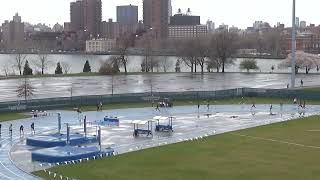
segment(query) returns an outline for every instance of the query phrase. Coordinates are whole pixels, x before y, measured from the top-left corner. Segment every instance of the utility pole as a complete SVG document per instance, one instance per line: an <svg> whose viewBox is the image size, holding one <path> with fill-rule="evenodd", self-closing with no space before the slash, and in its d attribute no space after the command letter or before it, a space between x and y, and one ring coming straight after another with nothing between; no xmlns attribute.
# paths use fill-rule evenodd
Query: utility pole
<svg viewBox="0 0 320 180"><path fill-rule="evenodd" d="M291 51L292 59L291 66L292 70L291 81L291 87L294 88L295 86L296 70L296 2L297 1L293 0L293 6L292 23L292 53Z"/></svg>

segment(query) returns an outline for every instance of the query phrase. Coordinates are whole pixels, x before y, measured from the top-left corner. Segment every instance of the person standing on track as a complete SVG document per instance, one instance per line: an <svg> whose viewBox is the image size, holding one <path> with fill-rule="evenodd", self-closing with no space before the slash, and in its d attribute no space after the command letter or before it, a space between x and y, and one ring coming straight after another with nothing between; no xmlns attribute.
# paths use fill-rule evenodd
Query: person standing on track
<svg viewBox="0 0 320 180"><path fill-rule="evenodd" d="M10 124L9 129L9 136L12 137L12 130L13 126L14 125Z"/></svg>
<svg viewBox="0 0 320 180"><path fill-rule="evenodd" d="M35 134L35 126L34 121L31 125L31 134Z"/></svg>
<svg viewBox="0 0 320 180"><path fill-rule="evenodd" d="M22 135L23 137L24 133L24 126L22 124L20 127L20 137Z"/></svg>

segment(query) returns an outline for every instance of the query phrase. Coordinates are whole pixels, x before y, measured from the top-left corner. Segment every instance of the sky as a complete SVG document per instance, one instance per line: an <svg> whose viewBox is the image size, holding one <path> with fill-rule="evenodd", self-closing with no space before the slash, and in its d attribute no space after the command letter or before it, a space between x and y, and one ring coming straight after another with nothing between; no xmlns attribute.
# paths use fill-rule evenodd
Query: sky
<svg viewBox="0 0 320 180"><path fill-rule="evenodd" d="M285 26L290 26L291 22L292 8L292 0L196 0L172 0L173 14L175 14L180 7L184 12L189 8L191 8L192 14L201 16L201 22L204 23L209 19L216 23L218 25L223 23L231 26L233 25L241 28L245 28L252 25L256 20L269 22L272 25L276 25L278 21L287 25ZM0 13L0 22L7 20L11 20L13 15L17 12L21 15L24 22L29 22L33 24L38 23L43 23L50 24L51 26L58 22L59 23L68 22L70 18L70 13L69 9L71 0L1 0ZM302 20L306 20L308 25L311 22L317 25L320 24L320 15L319 10L320 4L320 0L297 0L297 16ZM116 5L126 5L131 4L139 6L139 19L142 19L142 0L102 0L103 6L103 21L112 18L116 21Z"/></svg>

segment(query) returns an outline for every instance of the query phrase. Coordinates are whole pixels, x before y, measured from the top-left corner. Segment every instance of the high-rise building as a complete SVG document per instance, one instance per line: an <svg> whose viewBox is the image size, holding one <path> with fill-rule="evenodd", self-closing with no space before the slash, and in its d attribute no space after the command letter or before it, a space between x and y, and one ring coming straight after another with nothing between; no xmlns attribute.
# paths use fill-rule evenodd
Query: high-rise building
<svg viewBox="0 0 320 180"><path fill-rule="evenodd" d="M101 0L79 0L75 2L71 2L70 7L70 19L71 31L79 32L80 31L85 31L90 37L95 38L99 37L100 31L101 33L102 12L102 5Z"/></svg>
<svg viewBox="0 0 320 180"><path fill-rule="evenodd" d="M134 6L130 4L131 5L123 6L117 6L117 22L121 24L127 24L125 25L133 24L137 24L138 22L138 6Z"/></svg>
<svg viewBox="0 0 320 180"><path fill-rule="evenodd" d="M177 14L171 17L170 18L170 25L200 25L200 16L194 16L181 14Z"/></svg>
<svg viewBox="0 0 320 180"><path fill-rule="evenodd" d="M128 24L122 24L118 22L113 22L112 18L111 20L110 18L108 22L104 21L102 23L102 28L101 37L111 39L117 39L125 35L132 34L136 33L139 29L143 29L143 27L142 23Z"/></svg>
<svg viewBox="0 0 320 180"><path fill-rule="evenodd" d="M171 21L170 17L173 15L172 10L172 5L171 0L169 0L168 5L168 18L169 16L168 20L169 18L168 24L170 24L170 19Z"/></svg>
<svg viewBox="0 0 320 180"><path fill-rule="evenodd" d="M77 32L80 31L84 30L84 4L82 0L78 0L78 1L70 3L70 19L71 31Z"/></svg>
<svg viewBox="0 0 320 180"><path fill-rule="evenodd" d="M301 27L300 26L300 21L299 17L296 17L296 22L295 23L297 28Z"/></svg>
<svg viewBox="0 0 320 180"><path fill-rule="evenodd" d="M300 24L300 28L306 28L307 26L307 25L306 21L301 21Z"/></svg>
<svg viewBox="0 0 320 180"><path fill-rule="evenodd" d="M209 20L208 19L207 24L208 33L210 33L214 32L215 28L215 23L213 21Z"/></svg>
<svg viewBox="0 0 320 180"><path fill-rule="evenodd" d="M92 38L98 38L100 34L101 30L102 14L102 4L101 0L84 0L84 27L86 32L89 33Z"/></svg>
<svg viewBox="0 0 320 180"><path fill-rule="evenodd" d="M180 38L178 39L194 38L205 37L207 34L207 26L205 25L201 25L200 22L200 16L192 16L191 13L190 8L186 14L181 13L181 11L179 8L178 14L175 15L170 18L170 24L168 28L168 38L173 39L175 39Z"/></svg>
<svg viewBox="0 0 320 180"><path fill-rule="evenodd" d="M145 26L146 29L151 31L153 37L156 38L167 38L168 34L169 11L169 10L171 6L172 5L168 4L172 2L169 0L143 0L143 22Z"/></svg>
<svg viewBox="0 0 320 180"><path fill-rule="evenodd" d="M16 48L23 44L25 36L24 31L24 23L21 22L21 17L16 13L12 21L5 21L2 25L2 38L5 45L10 48Z"/></svg>

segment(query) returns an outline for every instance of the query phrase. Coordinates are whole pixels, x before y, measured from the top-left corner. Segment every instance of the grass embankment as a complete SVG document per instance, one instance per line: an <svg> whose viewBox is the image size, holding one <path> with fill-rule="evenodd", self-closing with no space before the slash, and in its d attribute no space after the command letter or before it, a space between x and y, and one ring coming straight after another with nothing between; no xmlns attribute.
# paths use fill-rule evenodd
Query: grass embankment
<svg viewBox="0 0 320 180"><path fill-rule="evenodd" d="M311 92L312 93L318 93L319 92L320 94L320 87L305 87L307 88L302 88L303 93L304 92L309 93Z"/></svg>
<svg viewBox="0 0 320 180"><path fill-rule="evenodd" d="M78 179L113 180L139 180L143 179L162 180L210 180L214 179L225 180L279 180L288 179L293 180L310 179L320 179L320 169L318 156L320 158L320 138L319 134L320 126L319 116L304 119L270 125L213 136L200 141L186 142L130 153L110 158L91 161L76 165L60 166L49 170L66 176ZM46 179L52 179L42 171L33 173Z"/></svg>
<svg viewBox="0 0 320 180"><path fill-rule="evenodd" d="M8 121L13 120L21 119L30 118L31 116L32 115L28 115L25 113L20 113L15 112L11 113L0 113L0 122Z"/></svg>

